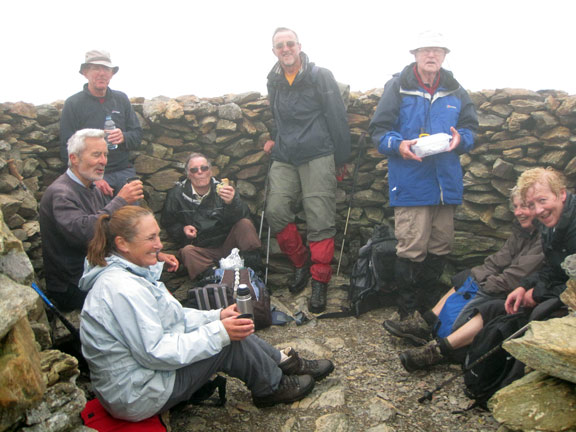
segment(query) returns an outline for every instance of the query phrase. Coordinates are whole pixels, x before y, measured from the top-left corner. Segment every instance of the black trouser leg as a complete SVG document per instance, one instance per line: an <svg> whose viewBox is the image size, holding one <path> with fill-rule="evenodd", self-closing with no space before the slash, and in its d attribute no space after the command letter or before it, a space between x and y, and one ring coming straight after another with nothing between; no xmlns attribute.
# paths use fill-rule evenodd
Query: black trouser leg
<svg viewBox="0 0 576 432"><path fill-rule="evenodd" d="M422 312L428 310L434 306L438 300L439 282L443 272L446 263L445 256L440 256L432 254L428 254L424 261L416 264L414 279L417 287L417 298L416 296L417 308ZM439 291L444 292L443 288Z"/></svg>
<svg viewBox="0 0 576 432"><path fill-rule="evenodd" d="M401 319L413 313L417 307L417 293L415 277L415 272L417 264L408 259L399 257L396 262L395 269L395 275L396 283L398 288L397 293L397 304Z"/></svg>
<svg viewBox="0 0 576 432"><path fill-rule="evenodd" d="M428 254L425 259L422 263L418 263L418 270L416 276L416 280L421 284L433 284L439 281L443 273L446 262L444 256L441 256L432 254Z"/></svg>

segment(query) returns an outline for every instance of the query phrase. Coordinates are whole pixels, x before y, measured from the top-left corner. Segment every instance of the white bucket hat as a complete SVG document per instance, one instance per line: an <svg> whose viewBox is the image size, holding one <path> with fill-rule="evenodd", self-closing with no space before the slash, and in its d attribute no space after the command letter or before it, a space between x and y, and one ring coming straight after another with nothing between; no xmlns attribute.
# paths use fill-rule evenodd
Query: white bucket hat
<svg viewBox="0 0 576 432"><path fill-rule="evenodd" d="M81 64L80 71L79 71L82 75L84 67L90 64L101 65L108 67L112 69L114 74L119 70L119 67L112 64L111 59L109 52L102 50L91 50L86 53L85 58L85 62Z"/></svg>
<svg viewBox="0 0 576 432"><path fill-rule="evenodd" d="M450 50L447 46L444 34L430 30L427 30L420 33L417 37L414 44L413 43L414 48L410 49L410 54L415 54L418 49L423 48L432 47L436 47L443 48L446 52L447 55L450 51Z"/></svg>

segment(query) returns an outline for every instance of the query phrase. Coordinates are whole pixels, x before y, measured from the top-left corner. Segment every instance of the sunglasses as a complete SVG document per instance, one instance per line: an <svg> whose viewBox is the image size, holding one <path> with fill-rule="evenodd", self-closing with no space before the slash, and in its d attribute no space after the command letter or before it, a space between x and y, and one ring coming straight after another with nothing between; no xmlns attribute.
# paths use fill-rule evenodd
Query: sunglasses
<svg viewBox="0 0 576 432"><path fill-rule="evenodd" d="M201 167L193 167L189 169L190 173L195 174L199 172L199 171L204 172L208 171L210 168L210 167L206 165L202 165Z"/></svg>
<svg viewBox="0 0 576 432"><path fill-rule="evenodd" d="M284 42L279 42L274 45L275 49L279 50L283 49L285 45L289 48L293 48L296 44L298 42L292 41L291 41Z"/></svg>

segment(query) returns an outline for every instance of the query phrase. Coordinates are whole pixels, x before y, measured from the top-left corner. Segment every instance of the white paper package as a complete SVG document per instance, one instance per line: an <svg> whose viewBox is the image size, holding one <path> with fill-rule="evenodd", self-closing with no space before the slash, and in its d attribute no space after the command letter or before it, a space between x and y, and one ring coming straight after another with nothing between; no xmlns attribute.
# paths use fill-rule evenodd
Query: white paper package
<svg viewBox="0 0 576 432"><path fill-rule="evenodd" d="M444 133L439 133L416 139L417 143L411 147L414 154L419 157L422 158L433 155L439 153L447 151L450 145L451 135Z"/></svg>

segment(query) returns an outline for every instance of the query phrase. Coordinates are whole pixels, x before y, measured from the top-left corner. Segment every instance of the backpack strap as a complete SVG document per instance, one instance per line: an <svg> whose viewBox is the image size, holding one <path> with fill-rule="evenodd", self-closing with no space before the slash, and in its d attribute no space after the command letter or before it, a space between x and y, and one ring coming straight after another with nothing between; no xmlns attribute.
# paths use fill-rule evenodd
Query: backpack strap
<svg viewBox="0 0 576 432"><path fill-rule="evenodd" d="M343 307L341 311L337 312L330 312L322 314L316 317L317 319L338 318L342 318L354 316L357 316L352 309L346 308Z"/></svg>

